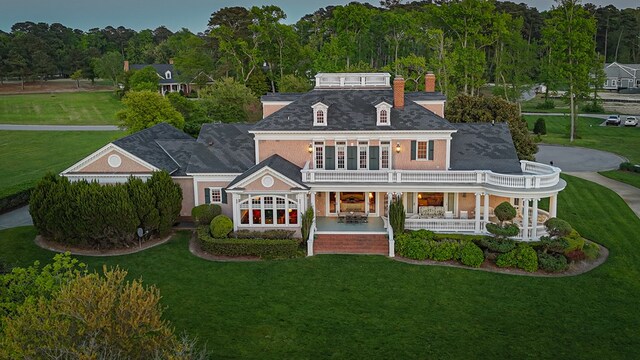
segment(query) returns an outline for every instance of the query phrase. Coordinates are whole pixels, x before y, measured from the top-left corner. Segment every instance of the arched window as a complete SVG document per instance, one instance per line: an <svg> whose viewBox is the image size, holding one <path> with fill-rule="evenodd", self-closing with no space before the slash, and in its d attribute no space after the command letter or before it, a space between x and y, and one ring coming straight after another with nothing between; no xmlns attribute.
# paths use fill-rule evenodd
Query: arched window
<svg viewBox="0 0 640 360"><path fill-rule="evenodd" d="M245 225L277 226L288 225L298 225L298 202L285 196L262 195L243 198L238 204L240 211L240 224Z"/></svg>
<svg viewBox="0 0 640 360"><path fill-rule="evenodd" d="M384 109L380 111L380 124L387 124L388 122L388 117L387 110L384 110Z"/></svg>
<svg viewBox="0 0 640 360"><path fill-rule="evenodd" d="M316 115L316 123L319 124L324 124L324 110L317 110Z"/></svg>

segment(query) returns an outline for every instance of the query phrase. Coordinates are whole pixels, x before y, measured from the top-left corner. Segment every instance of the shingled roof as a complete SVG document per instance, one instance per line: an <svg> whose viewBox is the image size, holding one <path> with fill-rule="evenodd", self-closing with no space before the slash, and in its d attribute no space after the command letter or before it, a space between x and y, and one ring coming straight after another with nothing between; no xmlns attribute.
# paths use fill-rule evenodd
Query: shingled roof
<svg viewBox="0 0 640 360"><path fill-rule="evenodd" d="M253 166L241 175L235 178L228 186L229 188L254 174L264 168L269 168L277 172L292 181L293 181L307 189L309 188L303 184L302 179L301 168L278 155L274 154L257 164Z"/></svg>
<svg viewBox="0 0 640 360"><path fill-rule="evenodd" d="M159 84L176 84L180 82L176 78L178 74L173 64L132 64L129 69L136 70L140 70L150 66L154 68L159 76ZM166 79L165 75L167 71L171 71L171 79Z"/></svg>
<svg viewBox="0 0 640 360"><path fill-rule="evenodd" d="M255 163L255 148L253 135L248 133L251 128L251 124L244 124L236 123L232 124L222 123L209 123L202 126L196 145L194 145L192 154L188 166L187 173L241 173L252 167Z"/></svg>
<svg viewBox="0 0 640 360"><path fill-rule="evenodd" d="M187 165L184 161L185 154L189 152L191 146L195 143L195 139L183 132L166 123L161 123L151 127L140 131L120 139L113 142L113 144L160 169L165 170L171 174L179 173ZM170 151L165 150L166 147Z"/></svg>
<svg viewBox="0 0 640 360"><path fill-rule="evenodd" d="M451 170L490 170L499 173L522 173L521 168L507 123L496 123L495 125L490 123L454 123L453 125L458 131L452 134L450 166Z"/></svg>
<svg viewBox="0 0 640 360"><path fill-rule="evenodd" d="M403 111L392 107L390 116L391 126L377 126L375 102L384 101L393 105L393 89L388 89L363 89L355 90L349 89L313 90L301 95L289 105L259 121L252 129L258 131L352 131L375 130L456 130L453 126L446 120L412 101L406 101ZM319 102L329 105L326 120L327 126L314 126L312 105ZM409 95L408 99L421 100L431 98L435 100L440 94L426 95Z"/></svg>

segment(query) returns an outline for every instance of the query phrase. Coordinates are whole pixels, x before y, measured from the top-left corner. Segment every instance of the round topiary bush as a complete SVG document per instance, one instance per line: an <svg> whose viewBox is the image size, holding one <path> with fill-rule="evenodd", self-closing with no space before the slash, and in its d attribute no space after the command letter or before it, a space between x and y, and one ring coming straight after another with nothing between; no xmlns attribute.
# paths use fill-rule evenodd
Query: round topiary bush
<svg viewBox="0 0 640 360"><path fill-rule="evenodd" d="M213 219L217 216L221 214L221 209L220 205L214 204L203 204L195 207L191 210L191 215L196 225L200 226L205 225L209 225Z"/></svg>
<svg viewBox="0 0 640 360"><path fill-rule="evenodd" d="M505 221L509 221L516 217L516 210L510 203L505 201L501 203L494 209L494 213L501 223Z"/></svg>
<svg viewBox="0 0 640 360"><path fill-rule="evenodd" d="M549 218L544 224L547 231L550 236L555 237L563 237L569 235L573 230L570 224L562 219L556 218Z"/></svg>
<svg viewBox="0 0 640 360"><path fill-rule="evenodd" d="M461 246L460 253L460 261L465 265L473 267L480 267L484 260L484 254L481 248L472 242L468 242Z"/></svg>
<svg viewBox="0 0 640 360"><path fill-rule="evenodd" d="M232 220L228 217L224 215L218 215L211 221L210 225L210 229L211 233L214 238L226 238L229 233L233 230L233 224Z"/></svg>
<svg viewBox="0 0 640 360"><path fill-rule="evenodd" d="M503 238L517 236L520 231L518 225L514 224L510 224L503 226L497 224L491 223L487 223L486 226L487 231L499 238Z"/></svg>

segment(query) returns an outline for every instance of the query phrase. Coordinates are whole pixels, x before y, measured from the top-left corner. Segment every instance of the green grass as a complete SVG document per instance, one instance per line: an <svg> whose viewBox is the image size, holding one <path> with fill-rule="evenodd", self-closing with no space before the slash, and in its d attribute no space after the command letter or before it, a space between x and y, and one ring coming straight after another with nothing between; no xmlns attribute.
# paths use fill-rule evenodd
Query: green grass
<svg viewBox="0 0 640 360"><path fill-rule="evenodd" d="M206 343L214 358L248 358L271 359L294 358L444 358L512 359L539 358L619 359L634 358L640 345L638 300L640 296L640 221L616 194L605 188L584 180L565 176L569 186L559 196L559 215L574 225L584 236L610 248L610 257L603 265L581 276L560 278L534 278L443 267L409 265L379 256L321 256L291 260L241 263L217 263L195 258L187 249L188 233L179 233L171 242L138 254L104 258L80 258L95 268L118 265L129 270L131 276L159 286L167 309L166 314L179 331L185 330ZM36 259L49 259L52 254L33 245L34 228L20 228L0 232L0 255L14 264L27 265Z"/></svg>
<svg viewBox="0 0 640 360"><path fill-rule="evenodd" d="M118 98L111 92L83 92L38 94L6 95L0 95L0 123L7 124L35 124L58 125L108 125L117 123L116 114L122 107Z"/></svg>
<svg viewBox="0 0 640 360"><path fill-rule="evenodd" d="M553 101L556 107L552 109L540 109L535 107L544 102L544 97L539 95L528 101L522 102L521 107L523 112L528 112L551 113L558 113L569 112L569 105L565 103L562 99L558 99L550 98L549 100Z"/></svg>
<svg viewBox="0 0 640 360"><path fill-rule="evenodd" d="M60 172L99 148L123 135L123 132L69 132L11 131L0 131L0 163L3 169L3 174L0 178L0 198L27 189L35 184L47 171Z"/></svg>
<svg viewBox="0 0 640 360"><path fill-rule="evenodd" d="M609 171L601 172L599 173L604 176L624 183L640 188L640 173L628 172L630 171L611 170L613 171Z"/></svg>
<svg viewBox="0 0 640 360"><path fill-rule="evenodd" d="M578 146L597 149L612 152L627 158L634 163L640 163L640 128L611 127L599 126L604 120L595 118L579 117L576 122L578 138L571 144L568 137L570 121L568 116L564 117L560 116L525 116L530 130L532 130L535 122L539 117L543 118L546 124L547 134L541 137L543 143Z"/></svg>

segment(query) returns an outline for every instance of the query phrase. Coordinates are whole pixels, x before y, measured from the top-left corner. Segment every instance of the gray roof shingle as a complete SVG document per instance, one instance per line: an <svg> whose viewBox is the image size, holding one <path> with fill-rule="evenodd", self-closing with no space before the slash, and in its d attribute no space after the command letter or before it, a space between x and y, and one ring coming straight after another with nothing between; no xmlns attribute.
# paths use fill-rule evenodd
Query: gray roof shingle
<svg viewBox="0 0 640 360"><path fill-rule="evenodd" d="M302 186L306 189L309 189L302 182L301 168L278 155L274 154L257 164L253 166L241 175L235 178L227 187L231 187L264 168L268 167Z"/></svg>
<svg viewBox="0 0 640 360"><path fill-rule="evenodd" d="M454 123L453 125L458 131L452 134L450 166L452 170L489 170L500 173L522 173L521 168L507 123L497 123L493 125L490 123Z"/></svg>
<svg viewBox="0 0 640 360"><path fill-rule="evenodd" d="M129 69L136 70L140 70L150 66L154 68L156 72L160 77L159 82L161 84L175 84L180 83L176 78L178 74L173 64L132 64ZM165 75L167 71L171 71L171 79L166 79Z"/></svg>
<svg viewBox="0 0 640 360"><path fill-rule="evenodd" d="M232 123L209 123L202 126L197 142L194 146L187 170L187 173L241 173L252 167L255 163L255 146L252 134L248 133L252 126L251 124Z"/></svg>
<svg viewBox="0 0 640 360"><path fill-rule="evenodd" d="M261 120L254 126L253 130L262 131L342 131L349 130L353 131L372 130L456 130L453 126L446 120L412 101L405 101L405 106L403 110L391 108L391 126L376 126L375 102L384 101L393 105L393 90L389 89L363 90L321 90L317 89L301 95L293 102L285 107ZM317 102L321 102L329 106L326 126L313 126L313 112L311 106Z"/></svg>
<svg viewBox="0 0 640 360"><path fill-rule="evenodd" d="M180 160L175 161L159 143L159 141L171 148L177 158L181 159L182 157L176 153L180 151L185 151L189 147L188 143L194 144L196 139L166 123L161 123L114 141L113 144L119 147L156 167L167 171L171 174L179 170L184 163L180 165Z"/></svg>

